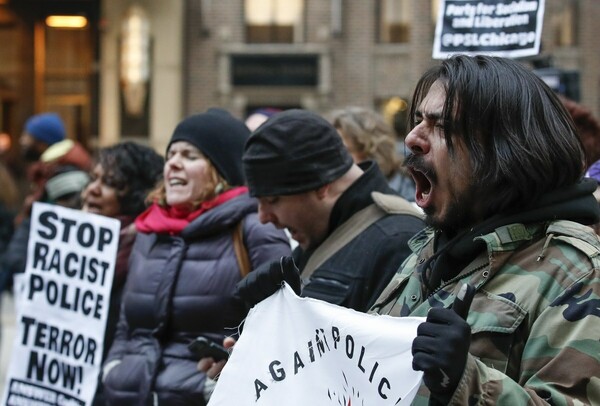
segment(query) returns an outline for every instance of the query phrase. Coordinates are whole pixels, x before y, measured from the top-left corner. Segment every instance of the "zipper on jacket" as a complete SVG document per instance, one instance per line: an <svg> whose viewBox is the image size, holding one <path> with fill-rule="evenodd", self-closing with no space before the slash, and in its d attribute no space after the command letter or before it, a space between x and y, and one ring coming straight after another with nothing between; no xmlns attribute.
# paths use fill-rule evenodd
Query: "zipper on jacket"
<svg viewBox="0 0 600 406"><path fill-rule="evenodd" d="M461 279L463 279L474 274L475 273L485 268L490 264L488 263L478 267L467 273L462 275L458 275L442 284L437 288L430 293L427 297L427 299L431 298L431 297L445 287Z"/></svg>

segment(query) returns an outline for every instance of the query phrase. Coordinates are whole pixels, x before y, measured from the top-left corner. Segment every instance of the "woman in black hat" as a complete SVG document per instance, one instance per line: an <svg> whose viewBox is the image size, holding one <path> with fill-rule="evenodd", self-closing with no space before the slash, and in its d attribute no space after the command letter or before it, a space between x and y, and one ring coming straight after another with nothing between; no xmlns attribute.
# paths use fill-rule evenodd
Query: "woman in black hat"
<svg viewBox="0 0 600 406"><path fill-rule="evenodd" d="M225 336L233 334L246 313L245 305L233 295L235 286L244 274L262 263L290 253L289 242L282 231L260 223L257 216L257 201L249 196L245 187L241 161L244 144L249 134L246 126L222 109L210 109L205 113L188 117L177 126L168 146L163 174L164 183L150 196L154 203L135 220L138 233L129 264L129 271L116 338L104 365L103 378L107 403L111 405L205 405L206 376L195 369L199 358L187 348L195 338L201 336L220 344Z"/></svg>

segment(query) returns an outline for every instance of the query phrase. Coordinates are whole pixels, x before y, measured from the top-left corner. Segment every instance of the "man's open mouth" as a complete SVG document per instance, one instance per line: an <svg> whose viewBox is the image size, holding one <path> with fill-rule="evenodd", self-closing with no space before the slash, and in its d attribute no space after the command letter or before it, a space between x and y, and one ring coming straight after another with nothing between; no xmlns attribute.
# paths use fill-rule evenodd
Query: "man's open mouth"
<svg viewBox="0 0 600 406"><path fill-rule="evenodd" d="M424 172L415 168L409 168L411 174L415 182L416 188L415 197L415 201L419 207L424 209L429 205L431 196L433 182L430 179Z"/></svg>

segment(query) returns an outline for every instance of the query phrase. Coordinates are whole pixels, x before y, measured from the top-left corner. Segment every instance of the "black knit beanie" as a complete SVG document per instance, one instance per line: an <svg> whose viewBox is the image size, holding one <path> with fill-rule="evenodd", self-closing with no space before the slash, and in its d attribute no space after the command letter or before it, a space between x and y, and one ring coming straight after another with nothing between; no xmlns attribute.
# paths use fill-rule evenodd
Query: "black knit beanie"
<svg viewBox="0 0 600 406"><path fill-rule="evenodd" d="M243 160L245 176L252 196L271 196L295 194L317 189L339 178L349 170L353 163L352 158L343 144L342 140L336 129L328 122L317 114L304 110L295 109L276 114L253 132L246 144Z"/></svg>
<svg viewBox="0 0 600 406"><path fill-rule="evenodd" d="M239 186L244 184L244 176L242 168L242 156L244 149L244 145L249 135L249 131L243 122L235 118L225 110L211 107L207 112L188 117L178 124L167 147L167 153L171 144L178 141L186 141L198 148L210 161L230 186Z"/></svg>

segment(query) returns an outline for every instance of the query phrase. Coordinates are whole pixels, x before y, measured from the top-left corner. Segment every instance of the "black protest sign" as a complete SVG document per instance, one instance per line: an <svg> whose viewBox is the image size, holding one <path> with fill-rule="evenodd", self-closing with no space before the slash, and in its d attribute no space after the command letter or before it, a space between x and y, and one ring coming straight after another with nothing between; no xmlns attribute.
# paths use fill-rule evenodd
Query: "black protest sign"
<svg viewBox="0 0 600 406"><path fill-rule="evenodd" d="M441 0L440 4L433 51L433 59L443 59L453 54L482 54L509 57L521 57L535 55L539 53L544 10L544 0Z"/></svg>

